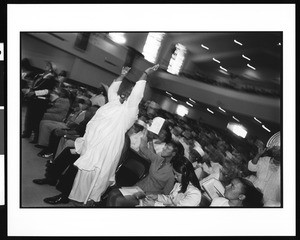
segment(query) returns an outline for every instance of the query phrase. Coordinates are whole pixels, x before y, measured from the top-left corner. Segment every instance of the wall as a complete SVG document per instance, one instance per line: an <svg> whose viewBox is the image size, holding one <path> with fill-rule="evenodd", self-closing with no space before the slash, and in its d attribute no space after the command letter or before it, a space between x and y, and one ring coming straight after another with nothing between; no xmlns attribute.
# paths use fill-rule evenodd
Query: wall
<svg viewBox="0 0 300 240"><path fill-rule="evenodd" d="M64 39L64 41L45 33L22 34L22 57L27 57L33 60L33 64L37 66L47 59L52 60L58 64L60 68L68 71L72 79L97 87L100 82L109 85L114 78L119 74L122 66L126 58L127 49L104 39L99 38L98 44L102 49L90 44L85 52L79 51L73 47L77 35L74 33L57 33L58 36ZM155 88L176 93L182 96L186 96L207 104L221 107L228 110L250 116L254 116L263 120L280 123L280 100L254 95L217 87L186 78L175 76L164 72L160 72L152 76L150 86ZM133 82L137 81L143 70L152 65L152 64L143 59L137 59L132 70L128 76L128 79ZM170 37L166 37L158 57L162 58L159 62L167 63L173 46L169 44L173 41ZM142 52L142 42L145 41L146 35L141 34L137 34L137 40L132 39L127 43L131 45L138 44L139 48L138 51ZM145 93L145 98L150 98L152 91L148 89ZM212 122L208 114L206 117L208 122ZM163 103L171 107L172 112L172 104ZM115 66L108 63L107 60L113 63ZM132 38L136 35L132 33Z"/></svg>

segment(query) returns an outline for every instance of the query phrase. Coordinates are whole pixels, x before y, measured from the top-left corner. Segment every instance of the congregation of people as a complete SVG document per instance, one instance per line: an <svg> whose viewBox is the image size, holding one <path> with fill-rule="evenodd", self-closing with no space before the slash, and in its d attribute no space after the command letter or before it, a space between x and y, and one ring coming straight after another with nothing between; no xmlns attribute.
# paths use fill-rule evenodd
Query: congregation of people
<svg viewBox="0 0 300 240"><path fill-rule="evenodd" d="M279 145L270 147L257 138L250 139L246 142L232 141L227 131L222 131L201 122L165 111L154 99L145 101L143 94L150 75L158 69L158 65L146 69L134 86L119 93L120 84L131 69L127 67L123 68L119 77L113 80L108 90L101 84L98 89L88 89L68 84L67 72L62 71L58 74L54 62L47 62L44 73L34 75L28 59L22 59L21 95L24 106L26 106L25 123L22 136L41 150L37 156L47 159L44 178L32 180L34 184L55 186L62 194L43 199L45 202L52 205L72 202L77 202L86 207L244 207L254 208L282 206L281 175L281 150ZM130 150L150 164L147 173L132 186L142 191L142 195L130 194L124 195L115 180L118 171L126 161ZM224 192L218 192L218 197L212 198L205 187L206 183L213 179L224 187ZM148 129L157 117L164 118L164 124L157 135Z"/></svg>

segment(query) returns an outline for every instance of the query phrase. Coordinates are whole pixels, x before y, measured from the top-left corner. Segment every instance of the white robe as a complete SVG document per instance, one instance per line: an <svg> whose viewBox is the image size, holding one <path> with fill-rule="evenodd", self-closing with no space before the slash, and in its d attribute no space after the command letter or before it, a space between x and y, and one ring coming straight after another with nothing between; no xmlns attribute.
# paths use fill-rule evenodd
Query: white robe
<svg viewBox="0 0 300 240"><path fill-rule="evenodd" d="M121 82L113 82L108 91L108 98L109 102L100 108L96 113L92 119L88 122L84 136L75 140L75 151L81 155L74 164L78 167L78 172L75 178L69 198L76 201L85 203L90 199L99 202L107 187L115 183L115 172L121 153L124 143L125 133L134 123L137 119L138 113L138 106L143 96L146 80L139 80L135 85L128 99L122 105L117 94Z"/></svg>

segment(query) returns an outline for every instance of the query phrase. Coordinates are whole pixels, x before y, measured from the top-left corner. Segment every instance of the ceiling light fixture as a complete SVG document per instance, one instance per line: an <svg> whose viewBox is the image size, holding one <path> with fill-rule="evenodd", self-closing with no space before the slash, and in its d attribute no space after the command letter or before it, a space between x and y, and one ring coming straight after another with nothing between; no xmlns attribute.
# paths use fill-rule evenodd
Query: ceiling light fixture
<svg viewBox="0 0 300 240"><path fill-rule="evenodd" d="M244 55L242 55L242 57L250 61L251 61L251 59Z"/></svg>
<svg viewBox="0 0 300 240"><path fill-rule="evenodd" d="M248 67L254 70L256 70L254 67L249 64L247 64Z"/></svg>
<svg viewBox="0 0 300 240"><path fill-rule="evenodd" d="M226 69L221 66L220 67L221 69L227 72L227 69Z"/></svg>
<svg viewBox="0 0 300 240"><path fill-rule="evenodd" d="M241 122L234 116L232 116L232 118L239 122Z"/></svg>
<svg viewBox="0 0 300 240"><path fill-rule="evenodd" d="M243 44L239 42L236 40L234 40L234 42L242 46Z"/></svg>
<svg viewBox="0 0 300 240"><path fill-rule="evenodd" d="M186 104L192 107L194 106L190 103L186 101Z"/></svg>
<svg viewBox="0 0 300 240"><path fill-rule="evenodd" d="M208 50L210 49L206 46L202 44L201 43L201 47L206 49Z"/></svg>
<svg viewBox="0 0 300 240"><path fill-rule="evenodd" d="M207 111L208 111L213 114L214 114L214 112L208 108L207 107Z"/></svg>
<svg viewBox="0 0 300 240"><path fill-rule="evenodd" d="M276 45L281 46L281 43L280 42Z"/></svg>
<svg viewBox="0 0 300 240"><path fill-rule="evenodd" d="M171 98L171 99L177 102L178 100L172 97Z"/></svg>
<svg viewBox="0 0 300 240"><path fill-rule="evenodd" d="M271 132L268 128L263 125L262 126L266 131Z"/></svg>
<svg viewBox="0 0 300 240"><path fill-rule="evenodd" d="M225 113L226 113L226 111L220 107L218 107L219 109Z"/></svg>
<svg viewBox="0 0 300 240"><path fill-rule="evenodd" d="M166 91L167 94L171 96L172 96L172 94Z"/></svg>
<svg viewBox="0 0 300 240"><path fill-rule="evenodd" d="M220 61L214 58L213 57L213 61L218 62L216 63L220 63Z"/></svg>
<svg viewBox="0 0 300 240"><path fill-rule="evenodd" d="M254 116L254 120L260 123L263 123L255 117Z"/></svg>
<svg viewBox="0 0 300 240"><path fill-rule="evenodd" d="M194 103L196 103L193 99L189 98L190 101Z"/></svg>

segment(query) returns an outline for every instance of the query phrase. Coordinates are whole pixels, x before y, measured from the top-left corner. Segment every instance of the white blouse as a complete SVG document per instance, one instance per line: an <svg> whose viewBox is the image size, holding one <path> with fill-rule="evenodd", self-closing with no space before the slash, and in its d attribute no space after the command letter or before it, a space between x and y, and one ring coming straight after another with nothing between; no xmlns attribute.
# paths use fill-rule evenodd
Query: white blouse
<svg viewBox="0 0 300 240"><path fill-rule="evenodd" d="M155 206L199 206L201 199L201 193L199 189L194 186L190 183L187 188L185 192L186 193L179 192L181 189L181 184L179 183L175 183L175 184L169 195L158 194L158 198L156 202L155 201Z"/></svg>

